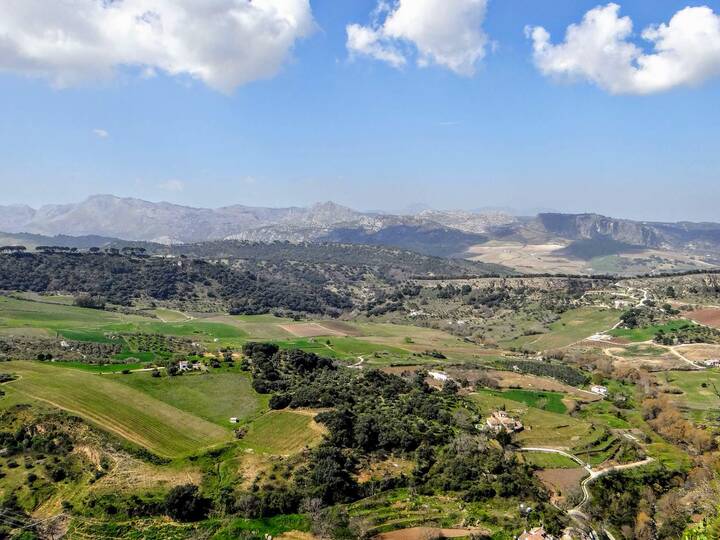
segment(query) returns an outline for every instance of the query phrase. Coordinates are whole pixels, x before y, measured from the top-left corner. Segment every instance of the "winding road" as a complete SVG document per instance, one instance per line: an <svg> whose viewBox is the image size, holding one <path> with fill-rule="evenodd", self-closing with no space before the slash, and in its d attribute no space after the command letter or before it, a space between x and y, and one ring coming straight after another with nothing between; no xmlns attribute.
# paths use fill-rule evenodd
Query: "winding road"
<svg viewBox="0 0 720 540"><path fill-rule="evenodd" d="M593 469L590 464L586 463L577 457L563 450L554 448L524 447L519 450L525 452L531 452L550 453L560 455L570 459L580 465L580 467L587 471L589 476L582 481L580 485L583 493L583 497L582 501L567 513L572 517L579 517L588 521L588 516L583 513L582 509L589 501L591 496L588 485L597 479L612 472L636 468L647 465L655 461L652 457L644 460L632 463L614 466L602 469Z"/></svg>

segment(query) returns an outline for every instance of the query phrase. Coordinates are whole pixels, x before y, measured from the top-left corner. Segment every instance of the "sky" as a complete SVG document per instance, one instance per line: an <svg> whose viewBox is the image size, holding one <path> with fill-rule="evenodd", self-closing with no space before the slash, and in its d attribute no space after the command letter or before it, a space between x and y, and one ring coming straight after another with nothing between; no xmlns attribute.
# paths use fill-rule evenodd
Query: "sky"
<svg viewBox="0 0 720 540"><path fill-rule="evenodd" d="M397 211L419 204L441 209L500 207L598 213L644 220L720 221L720 1L626 0L614 4L580 0L257 0L3 0L0 13L0 204L73 203L100 192L207 208L238 204L280 207L330 200L359 209Z"/></svg>

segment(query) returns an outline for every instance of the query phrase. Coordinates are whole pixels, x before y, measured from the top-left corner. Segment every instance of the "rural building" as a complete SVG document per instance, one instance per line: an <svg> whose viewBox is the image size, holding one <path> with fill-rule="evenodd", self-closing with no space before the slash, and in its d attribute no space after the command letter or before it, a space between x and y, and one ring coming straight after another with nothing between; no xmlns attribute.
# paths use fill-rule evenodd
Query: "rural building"
<svg viewBox="0 0 720 540"><path fill-rule="evenodd" d="M592 385L590 389L591 392L604 397L607 397L609 392L607 387L599 385Z"/></svg>
<svg viewBox="0 0 720 540"><path fill-rule="evenodd" d="M537 527L529 531L524 531L518 538L518 540L554 540L554 537L546 532L543 527Z"/></svg>
<svg viewBox="0 0 720 540"><path fill-rule="evenodd" d="M720 367L720 359L709 359L704 362L704 364L708 367Z"/></svg>
<svg viewBox="0 0 720 540"><path fill-rule="evenodd" d="M449 380L449 376L446 373L437 371L430 371L429 370L428 375L435 380L442 382L445 382Z"/></svg>
<svg viewBox="0 0 720 540"><path fill-rule="evenodd" d="M178 362L178 370L181 371L188 371L191 369L189 361L185 360L182 360Z"/></svg>
<svg viewBox="0 0 720 540"><path fill-rule="evenodd" d="M236 424L239 423L239 419L236 417L231 417L230 419L230 423L232 424Z"/></svg>
<svg viewBox="0 0 720 540"><path fill-rule="evenodd" d="M487 428L491 431L498 433L504 430L510 433L515 432L522 431L524 428L523 424L519 421L513 418L505 411L495 411L487 418L486 422Z"/></svg>

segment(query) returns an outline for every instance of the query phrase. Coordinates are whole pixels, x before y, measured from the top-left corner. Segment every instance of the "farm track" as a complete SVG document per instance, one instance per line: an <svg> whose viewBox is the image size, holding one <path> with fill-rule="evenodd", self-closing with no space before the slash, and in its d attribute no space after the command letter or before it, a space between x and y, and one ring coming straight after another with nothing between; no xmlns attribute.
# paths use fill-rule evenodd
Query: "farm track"
<svg viewBox="0 0 720 540"><path fill-rule="evenodd" d="M627 464L613 466L601 469L594 469L587 463L572 454L561 449L552 448L530 447L524 447L519 450L525 452L533 452L557 454L570 459L576 463L588 473L588 477L583 480L580 485L583 494L583 498L581 502L566 513L571 517L580 523L584 521L589 521L589 517L582 510L585 505L591 500L591 494L588 486L597 479L613 472L628 470L641 467L654 462L654 458L648 458L644 460Z"/></svg>

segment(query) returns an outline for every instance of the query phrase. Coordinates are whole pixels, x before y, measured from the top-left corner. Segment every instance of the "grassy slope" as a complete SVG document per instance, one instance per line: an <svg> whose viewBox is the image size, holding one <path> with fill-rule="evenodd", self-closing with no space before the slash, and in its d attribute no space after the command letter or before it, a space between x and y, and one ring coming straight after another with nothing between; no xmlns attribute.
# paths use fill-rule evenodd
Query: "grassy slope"
<svg viewBox="0 0 720 540"><path fill-rule="evenodd" d="M182 411L114 380L112 376L101 376L74 369L68 369L35 363L14 361L5 365L4 370L17 374L20 378L9 385L16 392L72 412L105 429L163 456L172 457L182 456L213 445L231 440L231 432L207 421Z"/></svg>
<svg viewBox="0 0 720 540"><path fill-rule="evenodd" d="M256 393L251 387L249 374L237 371L229 371L224 369L202 374L189 374L177 377L167 377L153 378L149 372L137 373L127 376L117 376L112 379L184 411L224 427L230 427L229 417L237 417L244 420L251 418L265 409L266 398Z"/></svg>
<svg viewBox="0 0 720 540"><path fill-rule="evenodd" d="M525 446L572 448L593 440L594 432L592 424L569 416L545 411L535 408L519 402L495 396L487 391L472 395L472 399L479 404L484 413L503 408L513 415L517 416L527 428L517 435L518 442Z"/></svg>
<svg viewBox="0 0 720 540"><path fill-rule="evenodd" d="M720 371L709 371L691 372L683 371L671 372L671 385L683 391L683 395L678 397L678 402L687 408L700 410L720 409L720 399L715 392L713 385L720 392ZM703 388L703 383L707 386Z"/></svg>
<svg viewBox="0 0 720 540"><path fill-rule="evenodd" d="M305 447L311 445L320 440L324 432L320 426L314 423L312 415L291 411L271 411L253 422L247 435L243 440L243 445L257 452L278 455L288 455L300 451Z"/></svg>
<svg viewBox="0 0 720 540"><path fill-rule="evenodd" d="M556 392L544 392L512 389L501 392L492 392L495 396L527 404L532 407L541 409L547 411L562 414L568 411L563 401L564 395Z"/></svg>
<svg viewBox="0 0 720 540"><path fill-rule="evenodd" d="M565 312L559 320L550 325L550 332L537 336L523 336L505 343L509 347L522 347L539 351L565 347L582 340L596 333L604 331L613 326L618 320L619 311L593 308L581 308Z"/></svg>

